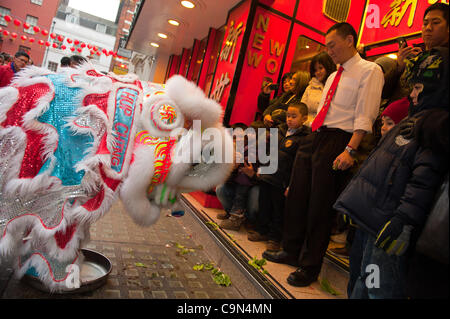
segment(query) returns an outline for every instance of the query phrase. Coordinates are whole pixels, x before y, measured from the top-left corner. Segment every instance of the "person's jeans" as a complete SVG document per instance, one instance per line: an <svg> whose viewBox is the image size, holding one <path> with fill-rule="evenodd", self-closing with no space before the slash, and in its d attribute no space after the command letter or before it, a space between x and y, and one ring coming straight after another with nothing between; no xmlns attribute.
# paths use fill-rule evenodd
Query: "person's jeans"
<svg viewBox="0 0 450 319"><path fill-rule="evenodd" d="M216 194L223 207L226 212L230 213L233 207L234 201L236 196L237 188L237 184L226 183L221 185L217 186L216 190ZM248 191L247 198L247 202L245 216L247 220L251 223L255 223L258 210L259 185L255 185L250 187Z"/></svg>
<svg viewBox="0 0 450 319"><path fill-rule="evenodd" d="M367 239L368 234L364 231L358 228L357 228L355 232L354 238L351 244L349 259L349 280L347 288L347 294L349 298L352 296L352 292L360 274L361 270L361 266L364 250L366 245Z"/></svg>
<svg viewBox="0 0 450 319"><path fill-rule="evenodd" d="M402 299L406 297L405 289L406 285L406 266L407 258L406 254L399 256L391 255L390 257L383 249L377 248L374 244L376 240L372 235L366 235L368 236L361 263L360 274L356 281L355 285L350 297L352 299Z"/></svg>

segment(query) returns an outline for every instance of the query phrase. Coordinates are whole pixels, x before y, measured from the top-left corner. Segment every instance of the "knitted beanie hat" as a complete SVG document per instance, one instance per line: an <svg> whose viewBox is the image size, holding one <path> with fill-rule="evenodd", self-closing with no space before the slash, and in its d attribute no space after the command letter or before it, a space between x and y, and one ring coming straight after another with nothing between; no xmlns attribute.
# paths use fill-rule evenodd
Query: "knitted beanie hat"
<svg viewBox="0 0 450 319"><path fill-rule="evenodd" d="M397 124L408 115L408 111L410 104L410 100L406 97L399 100L395 101L388 105L384 111L382 112L381 116L387 116L389 117Z"/></svg>

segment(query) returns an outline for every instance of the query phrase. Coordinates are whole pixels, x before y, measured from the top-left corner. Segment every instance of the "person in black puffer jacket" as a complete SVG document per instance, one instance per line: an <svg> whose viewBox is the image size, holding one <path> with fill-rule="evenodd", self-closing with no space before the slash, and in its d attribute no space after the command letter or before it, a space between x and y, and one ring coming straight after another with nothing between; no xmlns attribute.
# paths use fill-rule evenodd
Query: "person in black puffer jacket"
<svg viewBox="0 0 450 319"><path fill-rule="evenodd" d="M421 54L414 59L415 64L411 78L414 89L410 96L411 100L409 116L383 136L379 143L369 156L335 203L334 208L350 217L359 227L353 246L357 247L364 241L364 252L358 256L350 253L350 264L351 272L348 292L350 298L405 298L406 274L410 254L430 210L437 190L448 170L447 157L421 145L417 139L405 138L400 131L406 124L417 122L429 110L434 108L449 109L448 56L448 48L435 48ZM380 278L374 278L369 265L376 265L379 269ZM355 271L359 271L359 276L354 283Z"/></svg>

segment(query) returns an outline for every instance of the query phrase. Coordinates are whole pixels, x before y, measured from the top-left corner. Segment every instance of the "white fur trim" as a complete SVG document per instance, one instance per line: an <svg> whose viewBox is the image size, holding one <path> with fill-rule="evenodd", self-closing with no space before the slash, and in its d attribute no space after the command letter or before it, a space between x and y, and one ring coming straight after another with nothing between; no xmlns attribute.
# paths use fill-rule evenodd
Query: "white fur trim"
<svg viewBox="0 0 450 319"><path fill-rule="evenodd" d="M135 156L134 161L129 170L128 175L121 187L120 192L120 197L128 213L137 224L144 226L148 226L154 224L159 219L160 213L160 208L157 206L151 203L147 197L147 190L154 171L153 163L154 155L154 148L146 145L142 145L135 150Z"/></svg>
<svg viewBox="0 0 450 319"><path fill-rule="evenodd" d="M169 97L179 107L186 117L193 120L197 119L202 121L202 126L204 128L213 126L220 121L223 111L222 107L218 103L211 99L207 98L202 90L192 82L179 75L174 75L167 81L166 88L166 93Z"/></svg>

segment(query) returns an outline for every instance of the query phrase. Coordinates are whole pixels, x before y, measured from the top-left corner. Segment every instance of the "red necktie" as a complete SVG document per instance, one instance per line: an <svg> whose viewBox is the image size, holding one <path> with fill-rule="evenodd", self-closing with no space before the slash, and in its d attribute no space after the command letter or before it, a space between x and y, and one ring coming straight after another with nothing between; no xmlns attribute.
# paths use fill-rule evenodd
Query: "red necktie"
<svg viewBox="0 0 450 319"><path fill-rule="evenodd" d="M331 103L331 101L333 97L340 78L343 71L344 70L342 66L340 66L334 79L327 93L325 101L323 106L313 121L311 125L311 128L313 132L317 130L320 126L321 127L324 121Z"/></svg>

